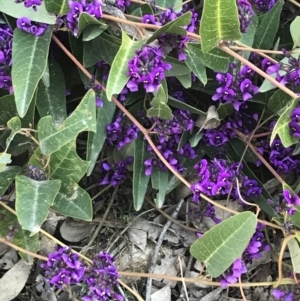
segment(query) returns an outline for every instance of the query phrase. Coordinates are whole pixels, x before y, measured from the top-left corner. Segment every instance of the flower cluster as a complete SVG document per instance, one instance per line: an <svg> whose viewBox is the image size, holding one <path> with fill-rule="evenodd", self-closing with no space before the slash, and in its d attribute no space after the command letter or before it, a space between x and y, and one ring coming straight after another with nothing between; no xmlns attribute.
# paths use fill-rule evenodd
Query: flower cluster
<svg viewBox="0 0 300 301"><path fill-rule="evenodd" d="M75 36L77 36L78 32L78 25L79 17L81 13L86 13L97 19L102 18L102 0L80 0L76 1L70 0L69 1L70 10L66 17L67 21L67 24L68 28L72 31Z"/></svg>
<svg viewBox="0 0 300 301"><path fill-rule="evenodd" d="M107 140L108 144L112 146L116 146L118 150L122 149L125 145L129 144L133 140L137 139L138 133L138 129L135 124L131 124L125 121L123 113L119 112L116 117L115 121L110 124L106 126L107 136Z"/></svg>
<svg viewBox="0 0 300 301"><path fill-rule="evenodd" d="M196 157L195 151L187 141L179 150L178 146L183 132L192 130L195 122L191 119L190 112L178 109L173 111L173 120L162 120L158 118L152 118L153 126L151 131L151 135L153 135L156 142L157 149L161 152L164 157L170 164L173 168L179 172L182 172L184 169L180 159L183 156L192 159ZM163 164L154 152L151 146L148 144L147 150L150 156L144 163L146 168L145 173L146 175L150 175L154 167L158 167L159 169L163 171L167 170L166 166Z"/></svg>
<svg viewBox="0 0 300 301"><path fill-rule="evenodd" d="M151 24L160 25L162 26L176 19L188 11L192 13L191 23L186 26L182 27L189 32L194 33L198 24L198 15L193 9L189 9L188 5L184 5L182 11L176 13L173 8L166 9L166 10L156 17L148 14L143 16L142 21L143 23L147 23ZM186 43L190 40L187 36L185 36L174 34L162 34L157 38L160 48L166 53L173 51L177 52L179 61L182 61L186 59L186 56L184 51L186 47Z"/></svg>
<svg viewBox="0 0 300 301"><path fill-rule="evenodd" d="M37 11L37 6L40 6L42 4L42 0L17 0L14 2L19 3L24 3L24 6L28 8L31 7L32 7L34 11Z"/></svg>
<svg viewBox="0 0 300 301"><path fill-rule="evenodd" d="M121 10L124 11L126 7L130 5L131 2L128 0L115 0L114 6L115 6Z"/></svg>
<svg viewBox="0 0 300 301"><path fill-rule="evenodd" d="M138 91L138 86L141 82L147 92L156 92L161 82L165 77L164 71L172 68L171 64L167 63L163 61L163 54L160 48L156 46L152 46L144 45L141 50L137 50L135 55L128 63L128 75L130 78L127 84L127 87L131 92Z"/></svg>
<svg viewBox="0 0 300 301"><path fill-rule="evenodd" d="M223 119L218 127L213 129L208 129L204 130L204 137L203 141L207 144L206 145L219 147L225 144L230 140L237 136L233 129L236 129L247 135L255 128L258 118L258 114L249 115L243 112L239 111L232 116L228 116L224 119Z"/></svg>
<svg viewBox="0 0 300 301"><path fill-rule="evenodd" d="M12 82L11 78L12 56L12 47L13 33L9 26L5 24L0 24L0 89L4 88L8 90L12 95L13 91Z"/></svg>
<svg viewBox="0 0 300 301"><path fill-rule="evenodd" d="M275 298L276 300L281 301L293 301L294 299L293 300L294 294L292 293L284 292L283 290L275 289L272 292L272 294Z"/></svg>
<svg viewBox="0 0 300 301"><path fill-rule="evenodd" d="M48 24L36 22L32 21L26 17L22 17L17 19L17 23L16 23L18 28L30 34L32 34L36 36L40 36L45 32L48 27Z"/></svg>
<svg viewBox="0 0 300 301"><path fill-rule="evenodd" d="M283 189L283 197L279 205L276 204L275 209L278 213L283 213L281 214L285 215L285 211L288 215L293 215L296 211L296 207L294 206L300 206L300 199L298 195L294 194L293 195L289 189L285 189L284 191ZM274 204L274 201L270 200L269 202L273 204Z"/></svg>
<svg viewBox="0 0 300 301"><path fill-rule="evenodd" d="M247 271L246 265L252 263L253 259L262 257L262 251L269 252L271 247L265 242L265 236L263 232L264 225L258 223L255 233L251 239L247 247L240 258L236 260L226 272L224 277L222 277L220 282L222 287L226 287L229 284L236 283L241 275L246 273Z"/></svg>
<svg viewBox="0 0 300 301"><path fill-rule="evenodd" d="M61 289L65 286L80 284L84 285L84 289L81 293L81 300L86 301L104 301L115 300L122 301L123 297L114 291L119 277L118 273L114 264L115 259L110 254L102 252L94 259L92 265L88 266L82 263L77 254L72 254L71 250L66 247L61 248L57 247L55 253L50 253L46 264L41 264L41 267L44 271L44 275L51 286Z"/></svg>
<svg viewBox="0 0 300 301"><path fill-rule="evenodd" d="M126 179L126 175L128 166L129 165L133 163L133 157L128 157L124 160L121 160L116 164L104 162L100 165L100 176L102 179L100 183L100 185L110 185L114 187L120 184Z"/></svg>
<svg viewBox="0 0 300 301"><path fill-rule="evenodd" d="M282 144L281 139L275 138L270 147L269 140L261 140L257 149L258 152L268 158L269 162L273 165L277 172L281 174L286 174L292 172L293 170L298 173L300 170L300 163L299 156L294 156L293 154L294 150L293 147L289 147L285 148ZM261 166L262 163L259 159L257 162L257 166Z"/></svg>
<svg viewBox="0 0 300 301"><path fill-rule="evenodd" d="M238 7L238 11L240 24L240 29L242 33L247 33L248 28L252 23L252 17L254 16L254 12L252 8L252 5L246 0L238 0L237 3Z"/></svg>
<svg viewBox="0 0 300 301"><path fill-rule="evenodd" d="M262 189L258 185L257 181L249 179L248 177L241 174L242 164L236 163L231 163L229 166L225 159L219 159L215 158L212 162L205 159L200 160L200 162L195 165L194 168L198 176L198 182L191 185L191 190L193 194L193 200L195 203L199 203L200 194L202 193L208 196L213 196L226 195L230 194L234 199L249 198L257 197L262 194ZM239 181L242 187L237 187L236 182L236 177Z"/></svg>
<svg viewBox="0 0 300 301"><path fill-rule="evenodd" d="M291 135L299 139L300 139L300 107L296 107L291 113L290 116L291 120L289 123L290 131ZM300 68L299 70L299 76L300 74ZM300 106L300 101L299 104Z"/></svg>
<svg viewBox="0 0 300 301"><path fill-rule="evenodd" d="M48 280L51 285L62 289L64 285L70 285L79 283L83 278L84 273L86 268L83 264L78 258L79 258L77 254L72 254L70 250L66 247L61 248L57 247L55 253L51 253L49 254L47 263L41 265L47 280Z"/></svg>
<svg viewBox="0 0 300 301"><path fill-rule="evenodd" d="M264 59L262 62L262 67L268 66L267 70L266 71L267 74L275 74L276 76L276 80L282 84L286 86L287 86L293 90L297 87L300 86L300 63L299 54L293 54L292 56L292 53L283 49L282 50L282 51L285 57L284 58L281 62L275 63L277 64L270 63L268 59Z"/></svg>
<svg viewBox="0 0 300 301"><path fill-rule="evenodd" d="M272 9L272 8L276 3L279 0L253 0L255 7L257 10L263 13L265 13Z"/></svg>
<svg viewBox="0 0 300 301"><path fill-rule="evenodd" d="M236 64L231 63L229 68L232 72L222 73L217 73L216 79L221 86L216 89L216 93L212 97L212 101L219 101L222 103L232 103L236 111L239 111L240 108L246 108L245 102L253 97L259 91L259 87L255 86L252 82L255 73L247 66L242 67L239 71Z"/></svg>
<svg viewBox="0 0 300 301"><path fill-rule="evenodd" d="M119 276L116 268L114 264L115 259L111 255L107 253L101 252L93 261L92 265L86 269L84 276L84 281L86 285L86 292L82 299L84 301L97 301L95 300L103 301L114 300L123 301L123 297L114 291L117 285Z"/></svg>

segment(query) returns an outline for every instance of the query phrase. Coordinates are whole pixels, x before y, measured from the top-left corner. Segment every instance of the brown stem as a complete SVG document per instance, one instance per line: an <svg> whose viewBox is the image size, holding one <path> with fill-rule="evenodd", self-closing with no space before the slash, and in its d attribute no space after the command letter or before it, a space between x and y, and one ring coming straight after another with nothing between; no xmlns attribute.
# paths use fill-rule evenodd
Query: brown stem
<svg viewBox="0 0 300 301"><path fill-rule="evenodd" d="M272 132L264 132L266 133L261 133L253 135L252 138L253 139L263 137L268 136L272 134Z"/></svg>

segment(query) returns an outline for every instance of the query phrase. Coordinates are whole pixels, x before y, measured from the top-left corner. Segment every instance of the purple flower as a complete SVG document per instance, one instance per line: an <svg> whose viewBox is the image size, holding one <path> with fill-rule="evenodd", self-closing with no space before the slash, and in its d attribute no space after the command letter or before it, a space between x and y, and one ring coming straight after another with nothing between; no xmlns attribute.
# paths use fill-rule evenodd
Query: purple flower
<svg viewBox="0 0 300 301"><path fill-rule="evenodd" d="M128 64L128 76L130 76L127 86L131 92L138 91L138 86L141 82L147 92L156 92L162 80L165 78L164 73L165 70L170 70L172 66L162 60L162 54L158 47L153 47L146 45L140 50L136 50L136 56L131 59Z"/></svg>
<svg viewBox="0 0 300 301"><path fill-rule="evenodd" d="M23 17L17 19L17 27L22 30L33 35L38 36L42 35L46 30L48 28L48 24L40 23L32 21L29 19L25 17Z"/></svg>
<svg viewBox="0 0 300 301"><path fill-rule="evenodd" d="M35 6L40 6L42 4L42 0L17 0L14 2L18 3L22 3L23 2L25 7L30 8L28 7L32 7L34 11L37 11L37 7Z"/></svg>
<svg viewBox="0 0 300 301"><path fill-rule="evenodd" d="M265 13L269 11L275 4L278 1L276 0L255 0L253 1L256 7L256 9L263 13Z"/></svg>
<svg viewBox="0 0 300 301"><path fill-rule="evenodd" d="M238 0L237 6L238 4L238 9L240 24L240 28L242 33L247 33L248 28L252 23L252 18L254 14L254 12L250 3L246 0Z"/></svg>

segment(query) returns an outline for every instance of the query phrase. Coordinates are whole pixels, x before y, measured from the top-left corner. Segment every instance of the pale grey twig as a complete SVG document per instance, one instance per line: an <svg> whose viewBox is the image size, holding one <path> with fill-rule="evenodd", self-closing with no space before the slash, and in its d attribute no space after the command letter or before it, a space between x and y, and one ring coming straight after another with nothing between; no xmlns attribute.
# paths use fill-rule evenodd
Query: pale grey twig
<svg viewBox="0 0 300 301"><path fill-rule="evenodd" d="M168 228L172 225L172 221L170 220L169 219L163 227L156 245L154 254L151 261L150 266L148 273L151 274L153 273L156 265L159 250L163 241L163 240ZM144 301L151 301L152 278L150 276L147 280L146 289L146 300ZM178 216L180 208L184 202L184 199L181 199L178 204L171 216L172 218L176 218Z"/></svg>

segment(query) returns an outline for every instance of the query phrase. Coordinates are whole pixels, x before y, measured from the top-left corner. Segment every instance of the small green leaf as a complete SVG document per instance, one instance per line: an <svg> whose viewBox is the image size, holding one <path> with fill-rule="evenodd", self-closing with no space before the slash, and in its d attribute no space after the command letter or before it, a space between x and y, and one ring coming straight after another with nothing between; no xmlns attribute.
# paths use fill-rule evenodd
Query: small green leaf
<svg viewBox="0 0 300 301"><path fill-rule="evenodd" d="M157 117L161 119L172 119L173 117L172 112L168 105L166 104L168 99L168 97L165 92L162 86L160 85L157 92L156 91L155 96L151 103L152 107L151 108L147 110L147 116L150 117Z"/></svg>
<svg viewBox="0 0 300 301"><path fill-rule="evenodd" d="M13 17L16 18L26 17L32 21L45 23L48 24L55 24L56 22L56 16L55 16L51 14L47 11L44 3L42 1L42 3L38 8L38 12L35 12L32 7L30 8L26 8L23 3L17 3L14 1L0 1L0 10L1 12Z"/></svg>
<svg viewBox="0 0 300 301"><path fill-rule="evenodd" d="M300 249L299 244L295 238L293 238L288 241L288 246L290 253L291 258L293 267L293 272L296 273L300 273Z"/></svg>
<svg viewBox="0 0 300 301"><path fill-rule="evenodd" d="M229 65L229 63L230 59L228 55L219 49L217 48L212 49L212 50L207 53L203 53L203 52L199 43L187 43L187 50L197 56L202 63L203 64L209 68L215 71L223 72L227 72Z"/></svg>
<svg viewBox="0 0 300 301"><path fill-rule="evenodd" d="M219 44L220 40L238 40L241 38L240 27L236 0L205 0L201 19L200 32L202 49L205 54L214 48Z"/></svg>
<svg viewBox="0 0 300 301"><path fill-rule="evenodd" d="M242 255L255 231L257 224L257 217L251 212L246 211L229 218L212 228L208 231L190 247L190 254L198 260L205 263L208 275L213 278L218 277L237 259Z"/></svg>
<svg viewBox="0 0 300 301"><path fill-rule="evenodd" d="M181 27L190 24L192 14L190 13L192 12L186 12L186 13L182 15L176 19L170 22L163 26L152 34L152 36L147 40L146 44L150 44L151 42L155 41L156 38L163 34L174 34L179 35L186 36L187 31Z"/></svg>
<svg viewBox="0 0 300 301"><path fill-rule="evenodd" d="M206 113L185 103L181 101L180 101L173 97L169 95L168 98L169 99L168 102L169 105L176 108L189 111L189 112L194 113L201 116L206 116Z"/></svg>
<svg viewBox="0 0 300 301"><path fill-rule="evenodd" d="M280 17L284 1L283 0L279 0L272 8L269 12L262 16L261 20L260 18L260 23L257 29L253 44L253 48L265 49L269 49L272 47L274 40L275 36L276 36L280 20Z"/></svg>
<svg viewBox="0 0 300 301"><path fill-rule="evenodd" d="M283 91L279 89L272 95L268 102L268 109L277 114L278 115L280 115L280 113L288 104L291 100L291 97Z"/></svg>
<svg viewBox="0 0 300 301"><path fill-rule="evenodd" d="M49 13L54 13L57 15L64 15L68 13L70 9L69 5L68 4L68 0L44 0L46 8Z"/></svg>
<svg viewBox="0 0 300 301"><path fill-rule="evenodd" d="M107 90L106 94L109 101L111 101L111 97L115 94L119 94L122 90L130 77L127 75L128 67L128 61L135 55L135 51L141 48L144 42L145 41L134 41L128 37L125 31L122 30L122 44L120 48L113 61L109 75L107 85Z"/></svg>
<svg viewBox="0 0 300 301"><path fill-rule="evenodd" d="M197 133L193 135L189 138L189 142L191 146L192 148L193 146L193 148L197 146L201 140L203 136L203 133Z"/></svg>
<svg viewBox="0 0 300 301"><path fill-rule="evenodd" d="M67 117L66 104L66 91L64 75L62 70L59 64L52 60L48 62L49 64L50 86L46 86L43 81L40 81L38 85L37 96L37 108L40 116L42 117L50 115L53 119L55 126L59 126Z"/></svg>
<svg viewBox="0 0 300 301"><path fill-rule="evenodd" d="M0 195L4 195L5 192L16 176L17 175L20 173L21 169L21 167L17 166L8 166L10 167L5 167L1 172L1 167L0 170ZM0 155L1 157L1 153Z"/></svg>
<svg viewBox="0 0 300 301"><path fill-rule="evenodd" d="M107 100L104 94L101 98L103 102L103 108L97 108L97 129L96 133L90 132L88 134L87 150L87 154L86 159L91 162L88 168L87 176L90 176L96 164L96 162L105 142L107 135L106 126L111 123L113 118L116 107L114 103Z"/></svg>
<svg viewBox="0 0 300 301"><path fill-rule="evenodd" d="M96 25L89 25L88 27L83 30L82 40L85 42L91 41L97 37L103 32L103 28Z"/></svg>
<svg viewBox="0 0 300 301"><path fill-rule="evenodd" d="M299 31L300 25L300 16L297 16L290 25L290 32L294 42L294 47L300 47L300 35Z"/></svg>
<svg viewBox="0 0 300 301"><path fill-rule="evenodd" d="M182 75L190 73L190 69L188 68L184 62L179 61L179 60L169 56L167 56L165 60L167 62L171 64L172 66L173 67L169 70L166 70L165 73L165 77L169 77L173 76Z"/></svg>
<svg viewBox="0 0 300 301"><path fill-rule="evenodd" d="M144 197L148 186L149 179L150 177L145 175L145 169L144 162L147 158L147 151L146 144L141 134L140 133L135 143L134 153L133 174L133 195L134 207L136 211L140 210L142 206L144 201Z"/></svg>
<svg viewBox="0 0 300 301"><path fill-rule="evenodd" d="M12 51L12 58L14 63L12 65L12 80L16 104L17 109L20 117L24 117L33 98L34 93L41 78L45 70L46 69L50 42L52 33L52 26L49 27L42 36L37 37L31 34L26 33L18 28L14 29L14 35Z"/></svg>
<svg viewBox="0 0 300 301"><path fill-rule="evenodd" d="M10 144L14 138L16 134L20 131L21 127L21 121L19 117L14 117L8 121L7 125L11 130L11 132L9 136L6 141L6 147L5 152L7 152L7 150Z"/></svg>
<svg viewBox="0 0 300 301"><path fill-rule="evenodd" d="M5 169L6 165L11 163L11 155L7 153L3 152L5 153L0 153L0 172L1 172Z"/></svg>
<svg viewBox="0 0 300 301"><path fill-rule="evenodd" d="M182 0L156 0L156 2L155 2L157 6L163 7L167 9L171 8L169 7L174 7L178 9L175 9L176 12L180 12L182 8Z"/></svg>
<svg viewBox="0 0 300 301"><path fill-rule="evenodd" d="M152 187L158 191L154 200L157 207L160 208L163 206L165 199L165 198L167 187L169 176L169 172L167 171L162 171L157 167L156 167L152 170L151 177Z"/></svg>
<svg viewBox="0 0 300 301"><path fill-rule="evenodd" d="M40 147L43 154L48 155L53 153L68 143L76 138L79 133L86 130L96 132L96 126L95 93L91 88L86 94L80 103L75 110L58 128L55 128L53 124L52 117L48 116L41 118L38 124L38 138L40 143Z"/></svg>
<svg viewBox="0 0 300 301"><path fill-rule="evenodd" d="M89 14L87 13L81 13L79 17L78 24L78 31L77 36L78 38L83 31L83 30L89 26L98 27L98 29L103 30L100 32L103 32L108 26L104 23L96 19Z"/></svg>
<svg viewBox="0 0 300 301"><path fill-rule="evenodd" d="M300 140L290 135L290 130L289 123L291 120L290 115L293 110L299 105L299 98L294 98L291 102L286 108L277 121L273 129L272 134L270 140L270 145L272 144L277 134L281 140L282 144L286 148L298 142Z"/></svg>
<svg viewBox="0 0 300 301"><path fill-rule="evenodd" d="M190 47L188 48L187 46L187 50L186 55L187 57L185 62L190 69L190 70L194 72L200 81L205 85L206 85L207 81L206 67L202 62L199 57L199 52L201 52L202 51L198 48ZM195 50L197 51L192 51Z"/></svg>
<svg viewBox="0 0 300 301"><path fill-rule="evenodd" d="M68 216L79 219L89 221L92 219L92 201L88 193L82 188L77 184L72 181L67 182L69 183L62 183L61 189L59 191L55 199L54 205L50 208L56 211L63 215Z"/></svg>
<svg viewBox="0 0 300 301"><path fill-rule="evenodd" d="M21 223L22 228L35 233L39 231L40 227L45 220L49 212L49 207L52 205L61 185L61 181L59 180L36 181L22 175L18 175L16 178L16 211L18 218L20 225Z"/></svg>
<svg viewBox="0 0 300 301"><path fill-rule="evenodd" d="M189 89L191 87L192 83L191 73L189 72L188 74L178 75L176 77L185 89Z"/></svg>

